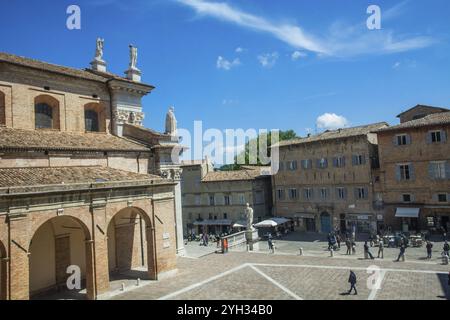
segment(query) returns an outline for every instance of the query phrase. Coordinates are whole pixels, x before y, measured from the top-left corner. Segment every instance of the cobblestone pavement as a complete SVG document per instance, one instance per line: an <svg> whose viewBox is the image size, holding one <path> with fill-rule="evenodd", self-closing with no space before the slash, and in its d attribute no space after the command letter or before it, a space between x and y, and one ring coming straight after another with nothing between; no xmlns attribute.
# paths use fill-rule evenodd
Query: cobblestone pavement
<svg viewBox="0 0 450 320"><path fill-rule="evenodd" d="M424 262L418 261L394 262L390 259L380 260L361 260L356 257L340 258L317 256L300 256L292 254L279 254L231 252L225 255L211 254L197 259L187 258L178 258L178 273L173 277L160 280L113 297L115 299L147 300L152 299L240 300L281 299L330 300L405 299L436 300L449 299L447 281L450 268L435 262ZM358 295L347 295L345 291L349 290L348 277L351 268L358 276ZM368 278L378 280L381 284L379 290L374 286L368 286ZM367 272L367 268L374 265L381 269L375 274L380 276L376 278L373 274Z"/></svg>

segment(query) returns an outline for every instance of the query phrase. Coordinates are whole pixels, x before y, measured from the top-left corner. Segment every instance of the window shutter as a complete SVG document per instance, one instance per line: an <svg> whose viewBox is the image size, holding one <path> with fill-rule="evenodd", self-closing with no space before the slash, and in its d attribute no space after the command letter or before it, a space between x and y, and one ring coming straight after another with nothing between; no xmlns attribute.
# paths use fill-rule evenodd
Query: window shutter
<svg viewBox="0 0 450 320"><path fill-rule="evenodd" d="M361 155L362 163L364 166L366 163L366 159L365 155Z"/></svg>
<svg viewBox="0 0 450 320"><path fill-rule="evenodd" d="M427 132L426 141L427 144L431 144L432 142L431 132Z"/></svg>
<svg viewBox="0 0 450 320"><path fill-rule="evenodd" d="M411 144L411 135L407 134L409 135L406 135L406 144L409 145Z"/></svg>
<svg viewBox="0 0 450 320"><path fill-rule="evenodd" d="M393 138L393 144L396 146L400 145L398 143L398 137L396 134Z"/></svg>
<svg viewBox="0 0 450 320"><path fill-rule="evenodd" d="M324 159L324 168L328 168L328 159Z"/></svg>
<svg viewBox="0 0 450 320"><path fill-rule="evenodd" d="M365 187L364 190L364 199L368 199L369 197L369 193L368 195L369 190L368 187Z"/></svg>
<svg viewBox="0 0 450 320"><path fill-rule="evenodd" d="M357 156L353 155L352 158L352 164L354 167L357 163Z"/></svg>
<svg viewBox="0 0 450 320"><path fill-rule="evenodd" d="M320 168L320 159L317 159L316 163L316 167L319 168Z"/></svg>
<svg viewBox="0 0 450 320"><path fill-rule="evenodd" d="M344 199L347 199L347 188L344 188L343 191L344 195Z"/></svg>
<svg viewBox="0 0 450 320"><path fill-rule="evenodd" d="M342 159L342 167L345 167L345 156L343 156Z"/></svg>
<svg viewBox="0 0 450 320"><path fill-rule="evenodd" d="M435 170L436 169L433 163L429 163L429 175L430 179L435 179L436 175Z"/></svg>
<svg viewBox="0 0 450 320"><path fill-rule="evenodd" d="M415 180L415 173L414 166L413 164L409 164L410 178L410 180Z"/></svg>
<svg viewBox="0 0 450 320"><path fill-rule="evenodd" d="M354 188L354 199L357 200L359 199L359 195L358 188Z"/></svg>
<svg viewBox="0 0 450 320"><path fill-rule="evenodd" d="M401 176L400 167L401 166L397 165L395 167L396 180L399 181L401 181Z"/></svg>
<svg viewBox="0 0 450 320"><path fill-rule="evenodd" d="M450 163L448 160L445 165L445 171L446 179L450 179Z"/></svg>
<svg viewBox="0 0 450 320"><path fill-rule="evenodd" d="M338 167L338 158L333 158L333 165L334 167Z"/></svg>
<svg viewBox="0 0 450 320"><path fill-rule="evenodd" d="M441 136L442 142L445 142L443 143L447 142L447 134L446 130L442 130L441 132Z"/></svg>

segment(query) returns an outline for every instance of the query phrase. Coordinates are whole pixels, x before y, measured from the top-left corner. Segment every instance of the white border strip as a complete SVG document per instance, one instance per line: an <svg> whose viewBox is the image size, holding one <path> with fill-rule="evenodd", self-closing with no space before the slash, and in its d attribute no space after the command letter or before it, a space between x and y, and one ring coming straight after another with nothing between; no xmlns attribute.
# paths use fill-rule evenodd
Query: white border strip
<svg viewBox="0 0 450 320"><path fill-rule="evenodd" d="M278 287L285 292L297 300L303 300L303 299L285 287L276 281L272 278L267 275L260 270L255 267L256 266L250 265L249 267L258 273L273 284Z"/></svg>

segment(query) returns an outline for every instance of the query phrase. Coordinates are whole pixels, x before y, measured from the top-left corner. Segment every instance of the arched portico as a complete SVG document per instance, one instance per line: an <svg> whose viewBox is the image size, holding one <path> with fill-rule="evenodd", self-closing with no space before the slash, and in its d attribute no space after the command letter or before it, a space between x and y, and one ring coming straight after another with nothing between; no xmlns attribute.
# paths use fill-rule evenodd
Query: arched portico
<svg viewBox="0 0 450 320"><path fill-rule="evenodd" d="M91 245L91 238L89 230L81 220L71 216L57 216L44 221L36 228L29 246L29 289L30 297L37 296L54 292L64 292L74 298L84 299L93 296L93 271ZM69 266L75 267L75 269L80 271L80 281L81 287L73 289L67 287L67 280L71 274L67 273Z"/></svg>
<svg viewBox="0 0 450 320"><path fill-rule="evenodd" d="M148 279L155 280L157 272L156 267L154 232L151 219L144 210L136 207L130 207L118 211L111 219L109 223L107 232L108 238L108 257L109 273L113 278L119 275L126 277L138 277L144 279Z"/></svg>

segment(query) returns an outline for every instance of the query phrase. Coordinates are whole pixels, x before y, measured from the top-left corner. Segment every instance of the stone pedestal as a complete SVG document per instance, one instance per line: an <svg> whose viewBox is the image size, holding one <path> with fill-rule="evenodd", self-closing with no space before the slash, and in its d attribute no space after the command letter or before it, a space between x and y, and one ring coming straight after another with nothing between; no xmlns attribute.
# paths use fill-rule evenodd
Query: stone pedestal
<svg viewBox="0 0 450 320"><path fill-rule="evenodd" d="M101 72L106 72L106 62L102 60L98 59L94 59L90 64L91 64L92 71L93 70Z"/></svg>
<svg viewBox="0 0 450 320"><path fill-rule="evenodd" d="M136 68L129 68L125 73L127 77L127 79L137 82L141 82L141 76L142 74L140 70Z"/></svg>
<svg viewBox="0 0 450 320"><path fill-rule="evenodd" d="M247 242L248 249L249 251L253 251L258 249L258 242L259 240L258 231L255 229L251 230L247 230L245 234Z"/></svg>

